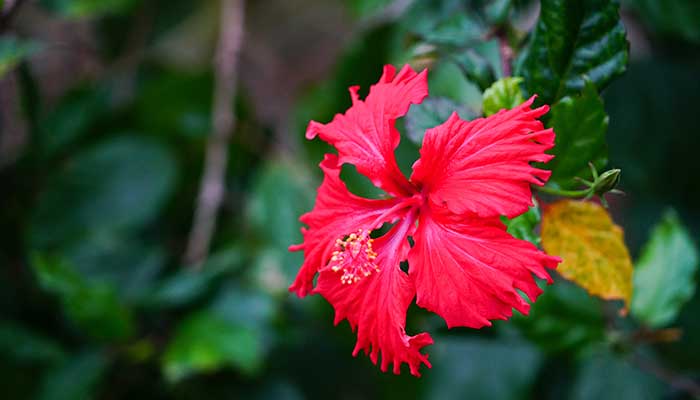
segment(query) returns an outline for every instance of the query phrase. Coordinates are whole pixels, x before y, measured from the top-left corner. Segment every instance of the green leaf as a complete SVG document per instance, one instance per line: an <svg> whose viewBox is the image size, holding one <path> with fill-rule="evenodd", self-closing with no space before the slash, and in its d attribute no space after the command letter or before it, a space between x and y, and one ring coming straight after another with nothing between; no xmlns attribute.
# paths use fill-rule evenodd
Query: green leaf
<svg viewBox="0 0 700 400"><path fill-rule="evenodd" d="M176 173L175 161L167 148L156 142L137 137L117 137L80 152L48 179L47 187L39 197L31 223L30 232L30 242L35 249L53 249L101 232L121 231L141 228L154 219L173 189Z"/></svg>
<svg viewBox="0 0 700 400"><path fill-rule="evenodd" d="M214 286L217 280L226 274L237 270L242 265L242 255L239 247L233 247L221 250L209 256L205 264L196 271L191 268L182 269L161 282L156 287L150 294L142 299L142 303L149 307L156 308L179 307L199 299L210 291Z"/></svg>
<svg viewBox="0 0 700 400"><path fill-rule="evenodd" d="M148 244L139 238L110 233L92 235L63 248L61 253L77 272L92 284L96 283L107 284L115 288L119 298L130 303L150 294L160 272L164 267L166 255L162 248L152 244Z"/></svg>
<svg viewBox="0 0 700 400"><path fill-rule="evenodd" d="M477 400L481 399L498 400L521 399L524 393L528 393L535 380L542 361L541 354L532 346L524 342L508 341L498 341L479 339L463 339L447 337L441 337L435 339L435 344L431 349L431 362L433 367L427 375L427 399L464 399Z"/></svg>
<svg viewBox="0 0 700 400"><path fill-rule="evenodd" d="M568 398L574 400L594 399L599 400L650 400L662 398L663 388L660 383L654 376L639 370L626 361L606 351L602 350L591 355L581 366Z"/></svg>
<svg viewBox="0 0 700 400"><path fill-rule="evenodd" d="M65 17L72 18L86 18L125 13L139 3L135 0L41 0L41 4L53 12L60 14Z"/></svg>
<svg viewBox="0 0 700 400"><path fill-rule="evenodd" d="M591 173L588 163L592 162L599 171L607 162L607 152L606 135L609 119L605 111L603 103L592 82L586 81L583 91L580 95L573 97L566 97L552 107L551 118L548 125L556 132L555 146L550 152L556 156L543 166L552 172L549 182L566 189L573 188L581 185L573 178L577 177L589 179Z"/></svg>
<svg viewBox="0 0 700 400"><path fill-rule="evenodd" d="M485 90L492 85L496 78L496 73L492 63L482 54L474 49L469 49L457 51L451 53L450 58L460 69L466 78L478 86L481 90Z"/></svg>
<svg viewBox="0 0 700 400"><path fill-rule="evenodd" d="M519 239L526 240L538 246L541 240L539 235L535 231L535 229L541 220L541 213L538 205L535 201L535 206L531 207L528 211L512 219L508 220L506 218L507 232L510 234Z"/></svg>
<svg viewBox="0 0 700 400"><path fill-rule="evenodd" d="M618 13L618 2L613 0L542 0L539 20L529 42L518 61L515 74L524 77L526 90L530 94L538 94L540 103L552 104L564 96L577 93L584 88L584 77L588 76L599 90L603 89L617 76L624 72L628 59L628 44L625 37L625 30Z"/></svg>
<svg viewBox="0 0 700 400"><path fill-rule="evenodd" d="M585 290L563 279L556 277L553 285L543 287L544 292L532 306L528 316L517 314L513 316L513 322L518 326L525 337L536 344L546 352L556 354L567 353L580 354L590 349L591 346L598 344L605 338L605 322L600 301L593 297L588 295Z"/></svg>
<svg viewBox="0 0 700 400"><path fill-rule="evenodd" d="M469 12L456 12L439 21L434 25L428 29L419 32L425 41L431 43L440 45L463 46L473 45L477 41L482 40L487 31L488 27L486 23L477 13Z"/></svg>
<svg viewBox="0 0 700 400"><path fill-rule="evenodd" d="M495 82L483 93L483 107L484 115L489 116L496 113L502 109L511 109L520 104L524 101L519 84L524 80L519 77L506 77Z"/></svg>
<svg viewBox="0 0 700 400"><path fill-rule="evenodd" d="M0 78L2 78L5 74L11 70L25 58L41 49L41 47L37 42L22 40L12 37L0 37Z"/></svg>
<svg viewBox="0 0 700 400"><path fill-rule="evenodd" d="M36 398L39 400L67 400L96 398L95 393L95 389L106 372L109 365L107 357L102 353L95 351L87 351L73 356L51 370L42 379Z"/></svg>
<svg viewBox="0 0 700 400"><path fill-rule="evenodd" d="M668 211L653 230L650 239L644 247L634 272L634 290L631 309L632 315L651 327L658 328L665 326L675 320L683 305L692 298L695 291L695 275L700 261L697 248L685 227L681 223L677 215L672 211Z"/></svg>
<svg viewBox="0 0 700 400"><path fill-rule="evenodd" d="M53 363L62 359L65 355L59 344L53 339L42 335L31 330L24 326L12 321L0 321L0 354L13 360L23 363Z"/></svg>
<svg viewBox="0 0 700 400"><path fill-rule="evenodd" d="M91 284L87 282L62 260L50 259L38 255L33 257L32 266L37 280L42 289L57 296L60 300L65 316L87 334L97 339L107 341L118 341L129 337L133 334L134 328L131 311L118 302L116 294L112 287L102 284Z"/></svg>
<svg viewBox="0 0 700 400"><path fill-rule="evenodd" d="M266 252L264 258L262 253L256 256L256 264L251 273L260 275L261 268L267 268L266 272L279 277L282 282L291 282L303 260L301 252L289 252L287 249L290 245L301 242L303 238L300 231L302 225L298 220L301 215L312 208L315 190L306 172L299 164L292 160L275 160L268 163L259 173L254 182L246 211L247 220L255 236L263 245L259 248Z"/></svg>
<svg viewBox="0 0 700 400"><path fill-rule="evenodd" d="M104 86L90 88L84 88L71 93L61 100L59 104L44 117L38 123L40 145L44 155L51 155L67 146L76 140L88 134L91 127L104 116L108 110L109 92L108 88Z"/></svg>
<svg viewBox="0 0 700 400"><path fill-rule="evenodd" d="M162 361L162 368L167 379L171 381L178 381L192 374L212 372L227 366L234 367L247 374L254 374L261 366L262 356L262 348L258 337L255 332L247 328L233 324L224 319L208 313L201 312L190 317L178 327L173 338L168 345Z"/></svg>
<svg viewBox="0 0 700 400"><path fill-rule="evenodd" d="M428 97L420 104L411 106L405 118L406 134L411 141L420 146L427 129L435 127L445 122L453 112L458 112L461 118L468 120L475 117L475 113L469 109L447 98L441 97Z"/></svg>
<svg viewBox="0 0 700 400"><path fill-rule="evenodd" d="M666 0L662 1L654 0L630 0L625 3L639 14L644 22L645 22L658 32L664 34L676 35L695 43L700 43L700 3L695 0Z"/></svg>

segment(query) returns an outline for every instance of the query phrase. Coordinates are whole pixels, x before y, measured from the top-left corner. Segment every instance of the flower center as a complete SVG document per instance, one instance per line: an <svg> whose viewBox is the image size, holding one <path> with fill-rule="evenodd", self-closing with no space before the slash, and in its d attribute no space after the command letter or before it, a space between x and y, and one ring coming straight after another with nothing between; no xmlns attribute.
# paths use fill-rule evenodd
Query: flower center
<svg viewBox="0 0 700 400"><path fill-rule="evenodd" d="M341 283L346 284L350 284L355 283L368 276L373 272L381 271L375 261L377 254L372 247L373 239L369 237L370 231L366 231L359 229L356 233L352 233L343 239L337 239L335 245L335 250L331 258L329 265L334 273L342 270Z"/></svg>

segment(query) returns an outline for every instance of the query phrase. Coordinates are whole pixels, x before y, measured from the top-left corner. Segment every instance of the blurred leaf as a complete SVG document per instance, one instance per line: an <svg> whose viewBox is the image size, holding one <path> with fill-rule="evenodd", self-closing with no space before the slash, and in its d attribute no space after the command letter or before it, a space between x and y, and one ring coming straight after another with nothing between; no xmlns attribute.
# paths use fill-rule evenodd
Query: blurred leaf
<svg viewBox="0 0 700 400"><path fill-rule="evenodd" d="M303 255L299 252L292 253L287 250L288 246L302 241L300 230L301 225L298 220L299 216L308 211L312 208L312 201L315 191L303 168L291 160L279 160L269 162L259 173L253 185L246 212L247 219L256 236L263 244L262 251L266 253L264 259L261 254L255 258L258 262L253 273L259 272L260 267L266 267L268 271L282 277L283 282L290 282L302 261Z"/></svg>
<svg viewBox="0 0 700 400"><path fill-rule="evenodd" d="M634 285L635 289L631 307L631 311L634 316L651 327L658 328L666 325L674 320L685 302L692 298L695 291L695 277L699 261L698 251L689 234L674 212L668 211L664 216L662 220L654 229L648 242L643 249L634 272Z"/></svg>
<svg viewBox="0 0 700 400"><path fill-rule="evenodd" d="M482 104L482 97L481 90L475 84L465 78L464 74L460 72L462 67L456 62L443 61L436 64L430 71L428 75L428 82L430 89L431 97L446 97L472 110L476 110L480 108ZM487 60L482 60L485 64Z"/></svg>
<svg viewBox="0 0 700 400"><path fill-rule="evenodd" d="M96 17L113 14L119 14L124 13L132 9L139 2L136 0L41 0L41 4L53 12L58 13L65 17L73 18Z"/></svg>
<svg viewBox="0 0 700 400"><path fill-rule="evenodd" d="M433 367L427 374L426 399L457 399L461 398L473 400L484 399L494 400L521 399L527 393L535 382L542 360L541 356L534 347L524 342L515 342L478 339L465 339L445 337L435 339L436 343L431 350L431 362Z"/></svg>
<svg viewBox="0 0 700 400"><path fill-rule="evenodd" d="M541 216L539 206L535 200L535 206L531 207L524 213L516 217L506 221L507 228L507 232L519 239L526 240L538 246L541 240L539 235L535 231L535 229L541 220Z"/></svg>
<svg viewBox="0 0 700 400"><path fill-rule="evenodd" d="M528 316L518 314L514 316L513 322L521 328L523 335L546 351L552 353L568 352L578 354L585 352L592 346L601 343L605 337L605 321L599 299L589 296L584 289L562 279L556 279L554 284L544 287L544 293L533 303Z"/></svg>
<svg viewBox="0 0 700 400"><path fill-rule="evenodd" d="M2 78L5 74L11 70L25 58L39 50L40 46L37 42L22 40L12 37L0 37L0 78Z"/></svg>
<svg viewBox="0 0 700 400"><path fill-rule="evenodd" d="M58 151L63 149L77 139L88 134L90 127L102 118L108 110L109 92L106 86L98 86L96 87L84 88L68 95L45 117L39 120L40 147L45 155L51 155Z"/></svg>
<svg viewBox="0 0 700 400"><path fill-rule="evenodd" d="M299 231L298 217L302 214L310 210L315 192L304 170L294 162L278 160L268 163L262 170L254 183L247 212L251 225L268 240L272 243L285 248L294 243L299 242L302 237Z"/></svg>
<svg viewBox="0 0 700 400"><path fill-rule="evenodd" d="M657 379L653 376L637 369L624 360L606 351L601 351L594 354L583 363L573 386L569 398L573 400L595 399L600 400L649 400L662 398L662 387Z"/></svg>
<svg viewBox="0 0 700 400"><path fill-rule="evenodd" d="M417 32L428 42L442 45L461 46L473 45L477 41L483 40L488 28L487 24L483 21L477 13L473 12L456 12L437 22L428 29Z"/></svg>
<svg viewBox="0 0 700 400"><path fill-rule="evenodd" d="M605 111L603 103L592 82L586 81L583 91L579 96L564 98L552 107L551 118L548 125L556 132L555 146L550 152L556 156L543 167L553 170L549 182L554 183L563 188L572 188L578 185L575 177L589 179L590 171L588 163L592 162L599 171L607 162L607 146L605 136L608 126L609 119Z"/></svg>
<svg viewBox="0 0 700 400"><path fill-rule="evenodd" d="M149 245L138 239L119 234L103 234L89 236L66 247L62 254L81 275L91 282L108 284L115 288L120 298L126 301L133 301L143 297L150 293L157 278L165 263L165 254L162 248L153 245Z"/></svg>
<svg viewBox="0 0 700 400"><path fill-rule="evenodd" d="M101 340L116 341L127 338L133 334L134 328L132 317L130 310L120 304L112 287L102 284L89 284L69 266L62 261L38 256L33 256L32 265L38 282L42 289L57 296L60 300L66 317L91 336Z"/></svg>
<svg viewBox="0 0 700 400"><path fill-rule="evenodd" d="M529 42L518 61L516 68L516 75L524 77L526 90L530 94L539 94L538 102L552 104L564 96L578 93L584 86L584 77L587 76L599 90L604 89L613 78L624 72L628 58L628 44L626 40L624 27L618 14L618 3L613 0L542 0L539 20Z"/></svg>
<svg viewBox="0 0 700 400"><path fill-rule="evenodd" d="M563 261L556 269L564 277L576 283L592 294L605 299L622 299L625 303L625 307L629 307L632 293L632 265L628 250L624 242L622 229L613 223L606 210L597 203L568 200L562 200L545 207L542 225L542 244L547 253L561 257Z"/></svg>
<svg viewBox="0 0 700 400"><path fill-rule="evenodd" d="M217 252L209 256L204 265L198 271L191 268L182 269L158 284L154 290L141 301L146 305L155 308L176 307L185 305L198 299L211 290L217 280L223 275L237 270L241 265L242 255L239 248L231 247Z"/></svg>
<svg viewBox="0 0 700 400"><path fill-rule="evenodd" d="M148 77L139 91L135 107L135 111L139 126L144 130L168 137L179 135L189 138L205 138L210 131L211 99L212 80L210 76L205 74L177 73L167 70L160 70ZM177 51L181 52L179 46Z"/></svg>
<svg viewBox="0 0 700 400"><path fill-rule="evenodd" d="M67 400L96 398L95 393L96 388L108 368L108 360L102 353L95 351L87 351L82 353L74 355L63 363L50 370L43 378L36 397L39 400Z"/></svg>
<svg viewBox="0 0 700 400"><path fill-rule="evenodd" d="M405 125L408 138L420 147L426 130L437 126L447 121L447 120L453 112L458 112L461 118L467 120L472 119L476 114L467 108L458 104L450 99L442 97L428 97L422 103L411 106L405 118Z"/></svg>
<svg viewBox="0 0 700 400"><path fill-rule="evenodd" d="M253 374L260 368L262 360L261 348L258 337L255 332L247 328L233 324L217 316L202 312L191 316L178 327L164 354L162 365L166 378L171 381L176 381L193 374L211 372L227 366L232 366L247 374Z"/></svg>
<svg viewBox="0 0 700 400"><path fill-rule="evenodd" d="M624 3L632 7L652 29L664 34L677 35L691 42L700 43L700 3L695 0L629 0Z"/></svg>
<svg viewBox="0 0 700 400"><path fill-rule="evenodd" d="M176 173L175 161L166 147L146 139L137 137L117 137L101 143L77 154L49 178L46 189L39 197L31 223L30 240L34 248L45 249L81 239L89 234L139 228L150 222L159 212L166 199L173 189Z"/></svg>
<svg viewBox="0 0 700 400"><path fill-rule="evenodd" d="M519 77L505 77L493 83L483 94L483 107L484 115L489 116L496 113L502 109L510 109L524 102L519 84L524 80Z"/></svg>
<svg viewBox="0 0 700 400"><path fill-rule="evenodd" d="M9 358L21 363L52 363L61 360L65 355L59 344L53 339L42 335L12 321L0 321L0 353L5 359Z"/></svg>
<svg viewBox="0 0 700 400"><path fill-rule="evenodd" d="M450 53L450 58L460 69L467 79L476 84L481 90L485 90L492 85L496 78L496 73L492 65L488 60L488 59L474 49L467 49L465 50L457 51Z"/></svg>

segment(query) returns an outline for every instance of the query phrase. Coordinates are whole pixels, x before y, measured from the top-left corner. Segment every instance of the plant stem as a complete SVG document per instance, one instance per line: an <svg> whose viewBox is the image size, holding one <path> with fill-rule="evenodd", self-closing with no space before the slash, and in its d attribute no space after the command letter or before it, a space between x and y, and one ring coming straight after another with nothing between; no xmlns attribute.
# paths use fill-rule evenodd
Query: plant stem
<svg viewBox="0 0 700 400"><path fill-rule="evenodd" d="M588 196L591 192L590 189L576 190L568 190L558 189L547 186L536 186L535 188L539 191L548 194L560 196L564 197L579 198Z"/></svg>
<svg viewBox="0 0 700 400"><path fill-rule="evenodd" d="M190 265L194 268L200 268L207 256L211 240L216 227L217 214L224 196L224 184L226 167L228 162L228 147L235 125L235 118L233 107L237 83L237 72L238 60L242 42L244 17L244 0L223 0L221 4L220 33L214 64L215 74L214 103L212 113L212 132L208 140L205 157L205 165L194 215L194 221L184 259L185 265Z"/></svg>

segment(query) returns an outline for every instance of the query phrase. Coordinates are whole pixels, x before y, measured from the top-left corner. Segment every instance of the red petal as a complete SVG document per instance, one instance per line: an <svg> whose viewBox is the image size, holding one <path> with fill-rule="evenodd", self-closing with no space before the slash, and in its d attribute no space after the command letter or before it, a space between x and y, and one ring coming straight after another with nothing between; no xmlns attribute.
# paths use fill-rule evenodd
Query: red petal
<svg viewBox="0 0 700 400"><path fill-rule="evenodd" d="M543 185L550 176L550 172L532 167L529 162L546 162L553 157L543 152L553 147L555 134L551 129L544 130L541 122L535 119L547 112L548 106L530 110L534 97L514 109L500 112L492 116L467 122L460 119L456 113L440 126L427 130L421 150L421 158L415 163L411 181L422 184L424 193L428 193L432 205L437 208L446 208L456 214L473 213L483 217L505 216L512 217L524 212L532 205L530 184Z"/></svg>
<svg viewBox="0 0 700 400"><path fill-rule="evenodd" d="M393 207L401 203L401 199L372 200L359 197L350 193L345 185L340 179L340 167L337 156L332 154L326 154L320 166L324 173L324 180L319 188L315 205L312 211L303 215L299 220L308 225L308 229L302 228L304 243L290 247L291 251L304 250L304 261L294 282L289 289L301 297L307 295L312 288L314 275L321 267L325 266L331 255L336 240L356 231L360 228L370 230L379 227L371 225L377 223L377 218L384 216L378 223L396 220L400 215L395 213L402 210L392 210Z"/></svg>
<svg viewBox="0 0 700 400"><path fill-rule="evenodd" d="M397 196L410 194L414 189L399 169L396 163L394 152L399 143L400 136L395 127L395 120L406 114L410 105L419 103L428 95L427 82L427 71L418 74L407 65L395 76L394 66L387 65L378 83L372 86L365 101L360 100L357 94L358 86L350 87L353 106L344 114L337 114L331 122L325 125L312 120L307 128L306 137L312 140L317 134L325 141L337 148L341 164L348 163L355 165L358 171L366 176L377 186Z"/></svg>
<svg viewBox="0 0 700 400"><path fill-rule="evenodd" d="M380 271L351 284L341 284L341 273L335 272L330 268L324 268L320 272L315 293L319 293L331 303L336 310L335 321L336 325L344 319L348 320L353 330L357 332L358 339L353 352L355 357L362 349L376 366L381 354L381 370L386 372L389 364L393 364L393 373L399 374L402 363L408 363L412 375L420 376L419 369L422 363L431 368L427 355L420 352L421 348L434 342L427 332L409 337L405 331L406 312L414 296L415 289L409 278L400 268L399 263L404 260L409 249L407 238L408 231L413 227L413 217L399 223L384 236L376 240L377 261Z"/></svg>
<svg viewBox="0 0 700 400"><path fill-rule="evenodd" d="M514 238L505 231L505 227L497 218L485 219L455 220L442 215L437 222L429 213L422 213L415 237L415 245L409 253L409 275L414 281L417 293L417 304L442 316L449 327L460 326L475 328L492 325L489 320L510 318L513 307L525 315L529 312L529 305L515 289L522 290L533 302L542 291L537 285L532 274L551 283L551 279L544 267L555 268L560 259L546 255L529 242Z"/></svg>

